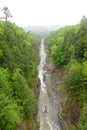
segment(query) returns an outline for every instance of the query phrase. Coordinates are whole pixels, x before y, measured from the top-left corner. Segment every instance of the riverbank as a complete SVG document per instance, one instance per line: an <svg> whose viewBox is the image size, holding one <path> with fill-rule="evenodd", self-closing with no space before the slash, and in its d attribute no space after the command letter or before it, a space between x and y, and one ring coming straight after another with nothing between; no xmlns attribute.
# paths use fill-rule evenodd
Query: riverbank
<svg viewBox="0 0 87 130"><path fill-rule="evenodd" d="M65 115L63 115L63 111L64 103L66 103L67 95L65 98L64 95L66 95L65 91L61 89L63 88L61 87L63 82L63 79L62 78L64 74L64 70L55 68L55 67L50 60L49 56L47 55L46 59L46 63L45 68L47 72L44 76L44 81L45 79L47 86L48 84L47 90L50 101L52 103L56 106L57 110L56 110L58 113L58 119L59 125L60 125L62 130L69 130L69 128L67 122L69 122L68 119L65 119Z"/></svg>
<svg viewBox="0 0 87 130"><path fill-rule="evenodd" d="M61 69L56 68L52 63L48 55L47 54L46 61L45 70L48 72L44 75L44 79L46 82L46 84L48 84L47 90L50 101L56 106L57 110L56 110L58 113L58 121L60 125L62 130L77 130L79 129L78 124L78 123L80 116L80 109L79 102L73 97L71 95L68 91L67 93L64 87L64 76L66 73L64 69L63 68Z"/></svg>
<svg viewBox="0 0 87 130"><path fill-rule="evenodd" d="M42 41L41 50L41 54L40 52L41 59L40 63L38 67L38 76L40 80L40 92L38 104L38 120L40 129L45 130L43 129L50 130L50 129L54 130L55 127L55 130L74 130L78 129L78 125L77 124L79 117L79 106L75 99L65 90L63 85L64 79L63 79L65 74L65 70L63 69L59 69L54 66L51 61L49 57L48 52L44 52L48 50L44 49L44 44ZM48 112L47 111L46 116L43 112L44 108L44 106L47 106Z"/></svg>

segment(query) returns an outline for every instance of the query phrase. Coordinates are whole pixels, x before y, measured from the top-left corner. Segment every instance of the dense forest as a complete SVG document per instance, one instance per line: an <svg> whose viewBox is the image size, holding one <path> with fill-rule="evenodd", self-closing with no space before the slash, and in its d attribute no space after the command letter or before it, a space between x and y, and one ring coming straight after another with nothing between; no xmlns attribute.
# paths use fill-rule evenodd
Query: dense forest
<svg viewBox="0 0 87 130"><path fill-rule="evenodd" d="M66 97L68 97L65 105L63 109L62 114L65 115L66 118L70 119L70 121L71 125L70 130L75 130L77 129L82 130L86 130L87 128L87 19L84 15L83 17L78 25L70 26L66 26L56 31L54 31L48 34L45 40L46 42L46 44L49 50L49 55L50 57L57 69L62 69L64 72L62 79L62 84L61 89L62 91L66 91L67 94L64 96L69 95Z"/></svg>
<svg viewBox="0 0 87 130"><path fill-rule="evenodd" d="M11 15L7 9L9 8L3 8L8 11L4 21L0 19L0 130L37 130L38 126L36 122L37 112L37 102L39 90L38 85L37 66L39 58L40 37L35 34L31 33L31 31L27 32L15 25L15 24L8 21L8 17L11 17ZM56 31L51 32L46 36L45 41L49 56L53 63L56 69L60 70L62 74L62 77L60 81L60 90L63 94L64 99L63 108L61 114L66 121L67 118L69 122L67 122L70 130L87 130L87 19L84 15L83 17L78 25L70 26L66 26L61 28Z"/></svg>
<svg viewBox="0 0 87 130"><path fill-rule="evenodd" d="M36 112L37 108L36 104L37 96L37 88L36 84L37 80L36 81L37 73L37 65L39 57L39 48L40 38L34 34L33 34L29 32L26 33L22 28L20 28L13 23L12 23L8 21L2 21L1 19L0 24L0 130L17 130L20 125L22 124L23 127L29 127L23 129L30 129L34 130L37 129L36 118Z"/></svg>

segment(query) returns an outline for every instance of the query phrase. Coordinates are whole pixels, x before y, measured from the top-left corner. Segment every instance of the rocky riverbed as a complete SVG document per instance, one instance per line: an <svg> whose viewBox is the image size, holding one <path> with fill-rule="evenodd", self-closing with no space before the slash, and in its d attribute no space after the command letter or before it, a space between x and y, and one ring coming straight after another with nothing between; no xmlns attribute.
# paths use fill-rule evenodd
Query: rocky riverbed
<svg viewBox="0 0 87 130"><path fill-rule="evenodd" d="M61 128L58 120L58 116L57 116L59 112L58 109L59 109L58 105L56 101L57 101L56 97L54 93L53 92L51 97L50 93L51 89L50 90L51 83L50 85L51 81L50 83L51 77L51 70L48 70L47 56L47 52L46 54L44 46L44 41L42 38L41 42L40 57L40 62L38 66L38 76L40 80L40 91L38 103L38 111L37 120L39 124L39 130L61 130Z"/></svg>

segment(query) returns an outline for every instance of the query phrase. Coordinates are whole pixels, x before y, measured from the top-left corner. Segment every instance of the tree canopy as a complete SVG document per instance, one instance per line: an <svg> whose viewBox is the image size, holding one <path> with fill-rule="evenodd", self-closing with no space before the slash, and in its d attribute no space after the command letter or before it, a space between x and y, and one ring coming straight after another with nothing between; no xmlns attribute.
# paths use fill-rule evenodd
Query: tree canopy
<svg viewBox="0 0 87 130"><path fill-rule="evenodd" d="M39 57L39 44L40 40L38 36L34 34L30 33L26 33L23 29L8 21L8 23L6 26L6 22L2 21L0 21L0 130L17 130L18 125L20 124L27 119L29 120L33 120L35 119L36 107L36 100L35 89L34 87L36 86L32 86L32 83L34 79L37 74L37 65ZM6 16L6 18L10 16L10 14L8 10L8 8L4 8L4 12ZM32 124L32 130L34 126Z"/></svg>
<svg viewBox="0 0 87 130"><path fill-rule="evenodd" d="M78 25L72 26L66 26L54 32L52 32L47 35L45 40L46 42L47 48L48 46L50 56L53 62L57 68L64 68L66 73L65 72L64 81L63 85L67 92L68 93L70 93L72 97L73 97L79 102L80 106L84 106L82 108L82 114L79 120L79 126L81 129L82 130L87 128L87 122L85 119L87 114L87 110L85 113L84 110L87 106L87 19L84 15L83 17ZM84 126L82 125L83 123L84 120Z"/></svg>

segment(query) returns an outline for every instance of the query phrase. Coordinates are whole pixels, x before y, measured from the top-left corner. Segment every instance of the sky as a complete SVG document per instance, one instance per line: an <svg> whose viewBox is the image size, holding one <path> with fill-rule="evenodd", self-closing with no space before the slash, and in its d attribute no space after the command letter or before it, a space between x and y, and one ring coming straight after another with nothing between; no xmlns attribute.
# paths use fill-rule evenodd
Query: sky
<svg viewBox="0 0 87 130"><path fill-rule="evenodd" d="M87 16L87 0L0 0L0 17L2 17L4 15L1 10L2 10L2 8L6 6L9 10L13 17L11 18L8 19L13 22L17 25L21 27L33 25L41 25L45 26L56 25L74 25L78 24L83 16Z"/></svg>

